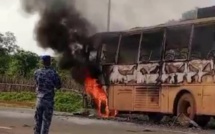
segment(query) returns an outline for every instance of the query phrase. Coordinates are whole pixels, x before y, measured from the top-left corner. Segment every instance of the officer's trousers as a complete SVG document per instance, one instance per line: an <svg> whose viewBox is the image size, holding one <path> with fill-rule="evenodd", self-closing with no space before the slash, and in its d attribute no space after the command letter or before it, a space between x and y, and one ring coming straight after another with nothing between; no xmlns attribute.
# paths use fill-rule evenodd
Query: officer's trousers
<svg viewBox="0 0 215 134"><path fill-rule="evenodd" d="M48 134L49 132L49 128L51 124L53 113L53 102L49 102L45 100L39 100L38 98L36 105L35 118L34 116L35 120L34 134Z"/></svg>

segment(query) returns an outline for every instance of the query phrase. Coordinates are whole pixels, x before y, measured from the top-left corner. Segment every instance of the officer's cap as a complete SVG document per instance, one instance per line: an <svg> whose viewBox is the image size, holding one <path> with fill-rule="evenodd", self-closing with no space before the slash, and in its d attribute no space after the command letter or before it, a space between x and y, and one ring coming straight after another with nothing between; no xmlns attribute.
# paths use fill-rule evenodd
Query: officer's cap
<svg viewBox="0 0 215 134"><path fill-rule="evenodd" d="M49 55L43 55L42 57L41 55L41 60L44 61L50 61L51 60L51 56Z"/></svg>

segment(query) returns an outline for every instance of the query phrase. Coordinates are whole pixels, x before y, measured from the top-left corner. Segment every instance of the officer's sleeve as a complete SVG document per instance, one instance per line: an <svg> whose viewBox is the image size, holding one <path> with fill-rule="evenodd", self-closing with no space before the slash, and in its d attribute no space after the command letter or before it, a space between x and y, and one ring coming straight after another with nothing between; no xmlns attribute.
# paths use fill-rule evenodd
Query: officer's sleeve
<svg viewBox="0 0 215 134"><path fill-rule="evenodd" d="M34 73L34 80L36 81L36 85L38 83L37 80L37 76L38 72L37 74L38 70L37 69Z"/></svg>
<svg viewBox="0 0 215 134"><path fill-rule="evenodd" d="M55 70L54 72L54 80L55 88L60 89L62 85L61 86L61 81L59 76L57 72Z"/></svg>

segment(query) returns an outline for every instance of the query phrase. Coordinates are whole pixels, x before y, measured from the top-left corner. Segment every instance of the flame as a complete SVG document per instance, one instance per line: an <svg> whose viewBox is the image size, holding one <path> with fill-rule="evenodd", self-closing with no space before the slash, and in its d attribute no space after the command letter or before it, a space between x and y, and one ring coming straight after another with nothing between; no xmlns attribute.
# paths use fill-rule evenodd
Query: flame
<svg viewBox="0 0 215 134"><path fill-rule="evenodd" d="M96 105L97 111L98 116L106 118L109 117L115 117L117 113L117 111L115 110L109 110L108 103L107 95L103 88L102 87L97 81L97 79L91 77L88 71L87 71L85 79L85 92L89 95L94 99ZM105 113L104 115L101 111L101 108L102 104L105 104Z"/></svg>

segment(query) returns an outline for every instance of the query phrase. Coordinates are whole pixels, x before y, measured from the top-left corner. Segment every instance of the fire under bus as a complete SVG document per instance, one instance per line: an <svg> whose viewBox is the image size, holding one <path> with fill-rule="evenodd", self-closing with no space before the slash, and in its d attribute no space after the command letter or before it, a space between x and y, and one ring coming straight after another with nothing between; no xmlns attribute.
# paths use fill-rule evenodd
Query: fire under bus
<svg viewBox="0 0 215 134"><path fill-rule="evenodd" d="M108 99L108 108L111 110L117 110L118 114L123 113L139 113L148 115L150 119L160 121L164 115L178 115L182 114L197 122L200 125L205 125L211 117L215 116L215 69L214 65L215 59L215 17L201 19L189 20L158 25L159 26L140 28L135 28L127 31L100 33L97 34L93 37L96 39L94 45L97 50L97 56L96 61L100 66L103 73L100 79L102 87L106 89Z"/></svg>

